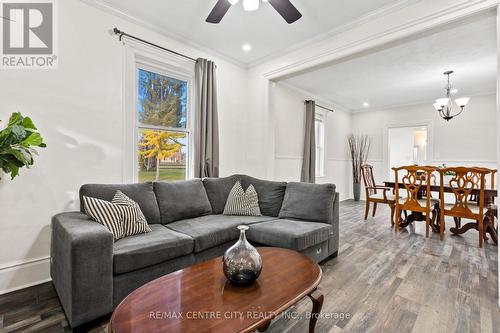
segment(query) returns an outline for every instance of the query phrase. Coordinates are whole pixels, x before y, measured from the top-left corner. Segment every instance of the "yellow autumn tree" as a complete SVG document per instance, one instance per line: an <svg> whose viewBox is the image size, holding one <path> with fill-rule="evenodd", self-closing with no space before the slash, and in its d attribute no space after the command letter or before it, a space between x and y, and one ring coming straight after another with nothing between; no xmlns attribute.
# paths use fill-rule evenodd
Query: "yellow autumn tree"
<svg viewBox="0 0 500 333"><path fill-rule="evenodd" d="M182 133L150 130L145 130L142 132L143 138L139 145L139 154L145 158L156 158L156 181L160 181L160 162L163 160L172 156L176 153L180 151L183 145L178 140L186 135Z"/></svg>

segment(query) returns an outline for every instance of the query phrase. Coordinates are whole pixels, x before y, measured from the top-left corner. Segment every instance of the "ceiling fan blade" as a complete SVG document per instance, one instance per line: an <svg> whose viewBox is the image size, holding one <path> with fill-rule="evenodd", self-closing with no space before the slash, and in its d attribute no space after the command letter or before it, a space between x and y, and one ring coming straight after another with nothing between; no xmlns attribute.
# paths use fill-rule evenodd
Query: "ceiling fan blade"
<svg viewBox="0 0 500 333"><path fill-rule="evenodd" d="M218 0L218 1L206 20L206 22L215 24L219 23L232 5L231 4L228 0Z"/></svg>
<svg viewBox="0 0 500 333"><path fill-rule="evenodd" d="M269 0L269 2L274 8L287 22L287 23L291 24L298 20L302 17L302 15L292 3L288 0Z"/></svg>

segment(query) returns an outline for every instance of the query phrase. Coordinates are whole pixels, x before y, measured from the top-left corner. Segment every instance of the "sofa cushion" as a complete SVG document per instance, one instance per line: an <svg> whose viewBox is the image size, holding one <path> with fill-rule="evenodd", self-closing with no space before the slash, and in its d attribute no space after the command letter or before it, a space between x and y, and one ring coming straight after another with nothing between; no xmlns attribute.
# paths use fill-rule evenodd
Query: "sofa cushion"
<svg viewBox="0 0 500 333"><path fill-rule="evenodd" d="M238 177L241 181L244 190L246 190L249 185L253 185L258 194L259 201L259 205L262 215L269 216L278 217L280 210L281 209L287 186L287 182L278 182L263 180L244 175L240 175L236 177Z"/></svg>
<svg viewBox="0 0 500 333"><path fill-rule="evenodd" d="M115 242L113 250L113 267L115 275L129 272L153 265L192 253L194 245L194 240L190 237L184 234L176 232L158 224L151 226L152 231L148 233L128 237Z"/></svg>
<svg viewBox="0 0 500 333"><path fill-rule="evenodd" d="M335 185L331 184L320 184L298 183L288 183L283 204L278 218L286 218L328 223L332 223L333 219L333 213L335 197Z"/></svg>
<svg viewBox="0 0 500 333"><path fill-rule="evenodd" d="M237 239L240 232L236 227L241 224L252 225L260 222L272 220L276 218L262 216L258 217L248 216L235 216L213 215L173 222L167 225L167 227L175 231L188 235L194 239L194 251L197 253L233 240Z"/></svg>
<svg viewBox="0 0 500 333"><path fill-rule="evenodd" d="M255 224L247 231L247 237L250 241L264 245L276 247L280 247L299 251L303 250L326 241L333 232L333 227L329 224L305 221L299 221L293 220L281 219L272 221Z"/></svg>
<svg viewBox="0 0 500 333"><path fill-rule="evenodd" d="M80 189L80 202L81 212L85 213L83 201L83 196L91 197L107 201L111 201L117 191L120 191L131 199L139 204L141 210L144 214L149 224L160 224L160 214L154 191L153 190L153 185L150 181L146 183L132 184L89 184L83 185Z"/></svg>
<svg viewBox="0 0 500 333"><path fill-rule="evenodd" d="M228 177L220 178L207 178L203 179L203 183L212 208L212 214L222 214L229 194L239 177L233 175Z"/></svg>
<svg viewBox="0 0 500 333"><path fill-rule="evenodd" d="M199 217L204 215L211 214L212 210L207 194L203 185L202 181L198 179L193 180L163 183L154 183L154 191L157 198L161 216L161 223L166 224L183 219Z"/></svg>

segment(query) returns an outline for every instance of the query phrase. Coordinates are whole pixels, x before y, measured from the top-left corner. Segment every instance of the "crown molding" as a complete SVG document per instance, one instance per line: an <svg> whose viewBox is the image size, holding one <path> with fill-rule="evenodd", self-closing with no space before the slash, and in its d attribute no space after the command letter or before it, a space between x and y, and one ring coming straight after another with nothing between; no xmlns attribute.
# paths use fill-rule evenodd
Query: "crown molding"
<svg viewBox="0 0 500 333"><path fill-rule="evenodd" d="M161 28L135 16L129 14L112 6L104 0L79 0L82 2L90 6L107 13L123 19L129 22L150 30L170 39L174 40L198 51L203 52L231 63L241 68L246 69L248 68L247 64L236 59L209 48L200 45L191 41L186 37L180 34L174 33L166 29ZM196 59L196 56L192 57Z"/></svg>
<svg viewBox="0 0 500 333"><path fill-rule="evenodd" d="M336 111L350 112L352 111L341 104L329 99L313 93L309 91L295 86L287 82L281 81L278 82L275 82L275 83L283 86L289 89L299 93L303 95L308 96L307 98L313 99L322 103L329 104L326 106L331 107Z"/></svg>
<svg viewBox="0 0 500 333"><path fill-rule="evenodd" d="M432 29L439 25L445 24L496 7L500 2L499 0L464 0L452 6L423 17L412 20L400 25L353 41L344 45L330 49L320 53L273 69L264 73L264 77L269 80L278 79L286 75L318 65L337 60L347 56L361 52L383 44L399 40L399 39ZM324 38L323 41L331 40L331 38Z"/></svg>
<svg viewBox="0 0 500 333"><path fill-rule="evenodd" d="M339 34L364 24L372 20L378 19L387 15L395 12L421 1L423 0L399 0L399 1L383 6L360 17L354 20L344 24L329 31L323 33L313 38L308 39L289 47L267 55L249 63L247 68L252 68L289 53L295 51L305 48L309 45L317 43L323 40L327 40Z"/></svg>

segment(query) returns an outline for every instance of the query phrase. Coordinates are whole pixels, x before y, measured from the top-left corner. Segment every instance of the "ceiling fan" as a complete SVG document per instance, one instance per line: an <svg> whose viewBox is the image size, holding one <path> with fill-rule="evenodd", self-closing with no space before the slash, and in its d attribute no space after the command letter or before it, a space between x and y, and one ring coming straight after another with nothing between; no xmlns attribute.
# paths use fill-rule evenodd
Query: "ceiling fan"
<svg viewBox="0 0 500 333"><path fill-rule="evenodd" d="M291 24L300 19L302 15L292 3L288 0L261 0L264 2L269 2L278 13L285 19L287 23ZM211 12L206 20L206 22L215 24L219 23L227 12L231 7L239 2L239 0L218 0L215 6ZM259 9L260 0L243 0L243 6L246 11L253 11Z"/></svg>

